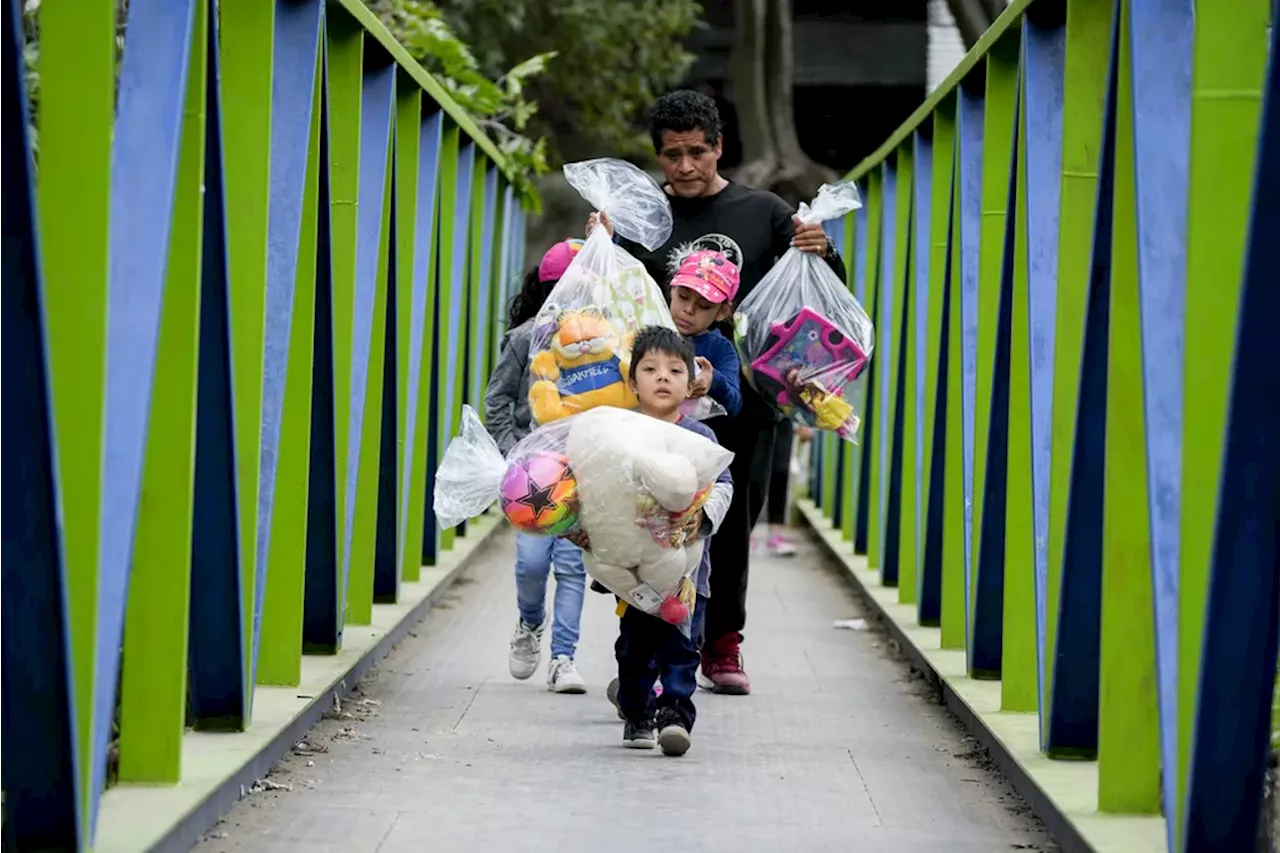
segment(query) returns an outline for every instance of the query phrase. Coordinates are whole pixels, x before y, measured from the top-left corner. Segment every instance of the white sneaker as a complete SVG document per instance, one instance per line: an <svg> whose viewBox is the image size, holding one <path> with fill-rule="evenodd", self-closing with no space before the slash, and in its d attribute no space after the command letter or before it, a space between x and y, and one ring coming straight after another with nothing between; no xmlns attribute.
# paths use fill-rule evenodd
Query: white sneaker
<svg viewBox="0 0 1280 853"><path fill-rule="evenodd" d="M549 665L547 682L548 690L558 693L573 694L581 694L586 692L585 682L577 671L573 660L567 656L561 655L554 658Z"/></svg>
<svg viewBox="0 0 1280 853"><path fill-rule="evenodd" d="M527 626L519 617L510 641L509 664L511 676L520 680L528 679L537 670L541 655L541 642L545 624L534 627Z"/></svg>

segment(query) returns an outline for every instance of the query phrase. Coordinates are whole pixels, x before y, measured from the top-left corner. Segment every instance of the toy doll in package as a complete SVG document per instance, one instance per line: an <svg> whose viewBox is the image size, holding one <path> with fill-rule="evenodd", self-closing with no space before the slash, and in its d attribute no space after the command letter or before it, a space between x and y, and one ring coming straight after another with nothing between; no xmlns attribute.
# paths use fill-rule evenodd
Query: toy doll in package
<svg viewBox="0 0 1280 853"><path fill-rule="evenodd" d="M830 431L852 441L860 423L853 401L854 383L864 369L872 353L874 339L873 323L846 286L820 256L790 248L741 304L735 315L735 337L746 375L758 392L783 414L804 425ZM837 219L862 206L855 185L849 181L821 187L812 207L802 204L797 215L805 222L814 223Z"/></svg>
<svg viewBox="0 0 1280 853"><path fill-rule="evenodd" d="M631 606L691 632L692 604L689 579L701 560L705 543L696 536L698 515L715 480L729 465L734 455L698 433L631 411L604 405L539 427L518 443L504 459L472 408L465 406L460 435L449 444L437 472L433 507L440 526L446 529L484 512L496 499L513 527L534 535L561 537L581 531L591 540L583 561L588 573Z"/></svg>
<svg viewBox="0 0 1280 853"><path fill-rule="evenodd" d="M536 319L534 335L530 345L530 412L535 424L544 424L600 406L633 408L638 404L629 386L630 349L633 336L642 326L659 325L676 329L660 289L639 261L613 243L606 229L595 228L557 284L553 287ZM622 160L600 159L564 165L565 178L594 208L607 213L617 233L648 248L658 248L669 238L672 226L670 206L664 191L642 170Z"/></svg>

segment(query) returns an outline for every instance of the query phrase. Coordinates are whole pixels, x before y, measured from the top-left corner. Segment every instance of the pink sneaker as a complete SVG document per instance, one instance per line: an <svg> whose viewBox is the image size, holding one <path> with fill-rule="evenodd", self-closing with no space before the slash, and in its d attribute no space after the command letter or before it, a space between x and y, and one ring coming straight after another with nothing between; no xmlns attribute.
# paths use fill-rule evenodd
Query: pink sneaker
<svg viewBox="0 0 1280 853"><path fill-rule="evenodd" d="M705 647L702 655L700 680L704 686L716 693L731 695L747 695L750 691L750 681L743 668L740 649L741 635L736 632L719 638Z"/></svg>
<svg viewBox="0 0 1280 853"><path fill-rule="evenodd" d="M779 557L787 557L794 556L796 552L796 548L786 536L782 534L778 534L769 538L765 548L773 555Z"/></svg>

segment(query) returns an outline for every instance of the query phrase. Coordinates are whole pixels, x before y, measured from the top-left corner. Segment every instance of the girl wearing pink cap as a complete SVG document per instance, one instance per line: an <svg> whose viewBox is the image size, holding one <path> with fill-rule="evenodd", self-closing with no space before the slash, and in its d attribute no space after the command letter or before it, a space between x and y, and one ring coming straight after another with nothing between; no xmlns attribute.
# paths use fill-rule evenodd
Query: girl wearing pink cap
<svg viewBox="0 0 1280 853"><path fill-rule="evenodd" d="M517 531L515 572L518 619L510 641L509 665L512 676L521 680L530 678L539 666L542 649L542 640L548 621L545 607L548 578L554 568L556 583L551 631L551 656L547 676L547 689L559 693L584 694L586 687L574 664L586 579L581 550L567 539L535 536ZM559 281L582 245L582 240L567 240L554 245L528 274L509 307L508 331L502 342L500 359L488 383L485 396L486 427L504 455L532 430L528 400L530 380L529 351L535 318L555 284Z"/></svg>

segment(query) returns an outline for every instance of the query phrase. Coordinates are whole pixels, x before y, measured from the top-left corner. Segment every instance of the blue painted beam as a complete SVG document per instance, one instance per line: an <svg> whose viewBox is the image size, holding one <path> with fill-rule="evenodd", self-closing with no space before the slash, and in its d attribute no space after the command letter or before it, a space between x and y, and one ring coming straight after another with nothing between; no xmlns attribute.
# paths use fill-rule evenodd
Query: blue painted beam
<svg viewBox="0 0 1280 853"><path fill-rule="evenodd" d="M303 651L312 654L333 654L339 649L341 634L337 548L338 526L334 376L333 282L331 238L331 198L327 67L321 67L319 155L317 209L317 245L313 347L306 559L304 595ZM327 50L321 50L321 62L327 66Z"/></svg>
<svg viewBox="0 0 1280 853"><path fill-rule="evenodd" d="M1003 612L1006 532L1007 447L1008 443L1014 252L1015 232L1020 203L1017 194L1018 151L1015 132L1013 137L1000 285L998 322L995 338L994 365L988 429L983 508L978 560L973 580L975 586L971 618L970 669L975 676L993 677L1001 673L1003 652ZM1019 93L1014 106L1014 127L1020 122L1023 99Z"/></svg>
<svg viewBox="0 0 1280 853"><path fill-rule="evenodd" d="M945 523L946 472L950 372L961 368L951 360L951 335L960 333L958 327L959 301L954 294L958 289L957 276L953 274L953 254L951 247L955 238L954 198L957 191L958 150L952 150L953 164L947 207L947 228L941 316L939 334L937 379L935 393L933 441L931 447L931 465L926 475L930 483L928 504L924 509L921 571L917 605L917 618L921 625L940 626L942 616L943 550ZM969 599L966 567L965 597ZM965 563L967 567L968 551L966 547Z"/></svg>
<svg viewBox="0 0 1280 853"><path fill-rule="evenodd" d="M1099 162L1091 253L1092 258L1073 445L1058 610L1045 616L1057 622L1057 639L1052 681L1048 685L1043 713L1042 746L1052 757L1095 758L1098 750L1103 543L1105 508L1106 427L1108 384L1116 129L1118 16L1117 11Z"/></svg>
<svg viewBox="0 0 1280 853"><path fill-rule="evenodd" d="M959 192L959 222L953 224L960 242L960 267L951 274L959 280L952 285L952 334L960 334L961 363L955 367L961 371L961 401L963 440L963 488L964 504L963 523L966 648L972 648L973 618L971 605L976 567L973 563L973 518L978 322L979 255L982 209L982 186L985 96L981 88L962 85L959 89L957 116L957 151L955 192Z"/></svg>
<svg viewBox="0 0 1280 853"><path fill-rule="evenodd" d="M1261 797L1267 760L1280 619L1280 376L1274 365L1275 330L1280 323L1280 251L1274 236L1280 233L1280 62L1280 32L1271 27L1271 58L1261 122L1250 232L1236 334L1235 356L1209 586L1184 828L1183 853L1253 849L1261 816Z"/></svg>
<svg viewBox="0 0 1280 853"><path fill-rule="evenodd" d="M372 591L374 602L391 603L397 601L400 578L400 564L398 560L398 530L402 523L398 513L397 499L398 485L398 322L398 240L397 159L393 149L389 163L391 174L389 185L391 213L386 237L388 257L386 273L385 320L383 341L374 343L383 345L383 360L380 435ZM391 133L391 145L394 150L396 134Z"/></svg>
<svg viewBox="0 0 1280 853"><path fill-rule="evenodd" d="M0 184L3 188L0 222L3 244L0 265L0 405L11 414L4 427L5 448L0 458L0 567L2 630L0 637L0 693L2 697L4 806L3 846L7 850L78 850L83 837L71 672L67 582L58 527L58 490L40 266L28 131L28 112L19 9L12 0L3 8L3 75L0 123L6 143L0 153Z"/></svg>
<svg viewBox="0 0 1280 853"><path fill-rule="evenodd" d="M264 319L264 350L258 506L254 620L250 681L255 683L261 636L261 624L270 549L279 449L297 277L310 132L314 102L315 71L322 35L323 8L320 0L276 0L271 114L272 118L267 270Z"/></svg>
<svg viewBox="0 0 1280 853"><path fill-rule="evenodd" d="M373 341L376 292L381 285L377 273L382 237L382 226L392 127L396 66L387 61L364 71L360 116L360 149L356 264L350 361L351 370L346 468L343 477L341 576L339 602L345 604L351 571L352 551L356 521L367 394L372 378L370 368L372 346L383 343Z"/></svg>
<svg viewBox="0 0 1280 853"><path fill-rule="evenodd" d="M113 131L110 253L100 541L94 677L95 687L89 824L94 825L104 784L118 682L124 613L138 512L174 198L195 0L135 0L128 9L125 47L118 86L117 113Z"/></svg>
<svg viewBox="0 0 1280 853"><path fill-rule="evenodd" d="M206 105L205 189L204 196L194 490L194 511L191 562L189 719L197 729L238 730L246 726L250 701L244 675L245 658L242 598L241 551L232 383L230 311L220 102L218 28L210 25L208 90Z"/></svg>
<svg viewBox="0 0 1280 853"><path fill-rule="evenodd" d="M1139 284L1142 330L1144 401L1155 614L1163 799L1172 811L1179 808L1178 699L1181 520L1184 329L1185 321L1192 63L1195 20L1194 0L1130 0L1133 116ZM1169 820L1170 844L1173 848L1177 820Z"/></svg>

